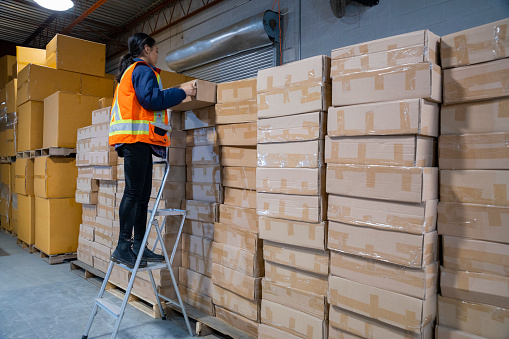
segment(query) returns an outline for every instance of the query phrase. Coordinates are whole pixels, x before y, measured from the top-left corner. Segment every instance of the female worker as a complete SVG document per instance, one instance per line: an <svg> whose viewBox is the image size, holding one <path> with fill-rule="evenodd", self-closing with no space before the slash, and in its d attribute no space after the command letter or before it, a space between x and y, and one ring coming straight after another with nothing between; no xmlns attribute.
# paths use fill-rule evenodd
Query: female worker
<svg viewBox="0 0 509 339"><path fill-rule="evenodd" d="M168 123L167 109L178 104L188 96L196 96L196 89L194 85L184 85L180 88L172 88L163 90L159 74L160 70L155 67L158 57L158 49L153 38L143 33L137 33L130 37L128 41L129 52L121 58L116 79L118 83L116 90L112 107L109 134L109 144L114 146L119 156L124 158L125 184L125 191L119 208L120 230L118 244L111 257L112 261L124 264L133 269L146 229L148 206L152 185L152 155L166 158L166 148L171 144L166 130L156 126ZM145 246L140 267L145 267L148 261L164 261L164 256L155 254ZM133 229L135 235L131 241Z"/></svg>

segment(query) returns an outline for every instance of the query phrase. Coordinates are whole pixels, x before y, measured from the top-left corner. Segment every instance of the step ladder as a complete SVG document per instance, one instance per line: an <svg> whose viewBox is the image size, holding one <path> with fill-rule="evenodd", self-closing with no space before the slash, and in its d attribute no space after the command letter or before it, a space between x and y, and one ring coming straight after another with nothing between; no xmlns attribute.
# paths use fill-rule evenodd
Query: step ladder
<svg viewBox="0 0 509 339"><path fill-rule="evenodd" d="M146 231L140 248L144 250L153 225L157 233L157 238L153 246L152 251L154 251L159 241L160 241L163 254L166 262L156 263L147 262L147 266L142 268L139 267L143 253L140 249L135 265L132 269L122 264L117 264L110 260L110 263L102 285L84 333L81 339L87 339L91 326L99 308L100 308L116 319L115 325L111 338L115 338L119 329L137 273L138 272L148 271L154 292L163 321L166 317L160 299L179 307L182 311L190 335L193 336L186 310L179 292L178 285L171 266L173 262L181 236L186 215L186 211L177 209L158 209L159 204L166 181L170 170L169 158L169 149L167 149L165 163L165 171L161 185L159 189L154 207L150 212L150 217ZM110 300L103 298L104 293L114 265L124 268L132 273L124 298L120 306ZM167 216L183 216L175 243L170 258L168 256L161 233L165 225ZM169 271L174 289L177 295L178 303L158 293L152 272L153 270L166 269ZM157 216L163 216L163 221L160 226L155 218Z"/></svg>

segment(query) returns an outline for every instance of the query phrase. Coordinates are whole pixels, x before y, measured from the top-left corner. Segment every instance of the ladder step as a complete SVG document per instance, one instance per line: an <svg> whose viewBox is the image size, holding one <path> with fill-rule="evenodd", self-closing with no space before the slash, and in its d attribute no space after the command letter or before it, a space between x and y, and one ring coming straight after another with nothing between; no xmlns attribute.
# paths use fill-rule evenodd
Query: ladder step
<svg viewBox="0 0 509 339"><path fill-rule="evenodd" d="M121 308L117 305L111 301L104 298L96 298L96 304L108 313L114 317L117 318L120 316L120 312Z"/></svg>
<svg viewBox="0 0 509 339"><path fill-rule="evenodd" d="M157 262L155 263L148 263L146 267L140 268L138 268L138 272L161 269L167 268L166 262ZM116 263L114 262L115 265L122 267L122 268L131 272L133 272L134 268L130 268L123 264Z"/></svg>
<svg viewBox="0 0 509 339"><path fill-rule="evenodd" d="M158 216L169 216L180 215L184 215L186 214L186 210L174 209L158 209L155 215ZM152 210L150 209L149 208L148 213L152 213Z"/></svg>

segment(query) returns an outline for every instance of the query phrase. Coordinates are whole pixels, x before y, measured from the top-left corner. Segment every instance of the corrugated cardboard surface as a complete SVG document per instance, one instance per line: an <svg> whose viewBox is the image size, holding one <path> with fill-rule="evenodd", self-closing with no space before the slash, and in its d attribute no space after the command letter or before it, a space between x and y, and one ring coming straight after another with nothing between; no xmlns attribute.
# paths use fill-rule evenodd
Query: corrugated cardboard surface
<svg viewBox="0 0 509 339"><path fill-rule="evenodd" d="M478 303L467 302L439 296L438 299L438 313L440 325L456 329L473 334L488 338L506 338L509 331L509 310L499 307Z"/></svg>
<svg viewBox="0 0 509 339"><path fill-rule="evenodd" d="M174 182L186 182L186 166L171 166L168 176L167 181ZM153 180L163 180L164 175L165 171L165 164L161 164L155 163L153 166ZM124 158L119 158L122 159Z"/></svg>
<svg viewBox="0 0 509 339"><path fill-rule="evenodd" d="M208 127L204 128L200 128L186 131L178 131L186 134L186 141L184 147L189 146L187 147L198 146L215 145L217 142L217 138L216 127Z"/></svg>
<svg viewBox="0 0 509 339"><path fill-rule="evenodd" d="M344 333L352 334L354 338L383 338L406 339L433 339L433 323L430 323L417 333L409 331L377 321L372 318L363 316L352 312L347 311L331 305L330 309L329 324L333 327L345 332Z"/></svg>
<svg viewBox="0 0 509 339"><path fill-rule="evenodd" d="M198 200L212 202L222 203L223 197L223 190L222 185L218 184L198 183L190 182L185 183L186 190L185 188L186 193L185 195L186 199L193 200Z"/></svg>
<svg viewBox="0 0 509 339"><path fill-rule="evenodd" d="M185 151L185 163L188 165L220 165L220 156L221 152L219 146L208 145L208 146L187 147Z"/></svg>
<svg viewBox="0 0 509 339"><path fill-rule="evenodd" d="M481 303L505 308L509 308L509 278L491 274L449 270L442 267L440 277L441 296L447 297L455 299Z"/></svg>
<svg viewBox="0 0 509 339"><path fill-rule="evenodd" d="M506 132L509 128L509 114L506 113L509 111L509 99L505 98L490 100L451 105L442 105L441 110L441 135L479 133L483 133Z"/></svg>
<svg viewBox="0 0 509 339"><path fill-rule="evenodd" d="M109 123L110 121L110 117L111 107L104 107L106 108L102 108L92 111L92 124L96 124Z"/></svg>
<svg viewBox="0 0 509 339"><path fill-rule="evenodd" d="M27 159L21 158L16 160L14 164L14 180L15 184L13 188L11 188L15 193L25 195L34 195L34 159Z"/></svg>
<svg viewBox="0 0 509 339"><path fill-rule="evenodd" d="M211 223L217 221L218 213L218 203L211 203L194 200L186 200L183 208L185 208L187 212L187 219L195 220L200 221L207 222Z"/></svg>
<svg viewBox="0 0 509 339"><path fill-rule="evenodd" d="M226 82L217 84L217 103L225 103L238 102L242 101L256 98L257 88L257 78L250 78L246 79L235 81Z"/></svg>
<svg viewBox="0 0 509 339"><path fill-rule="evenodd" d="M45 198L69 198L75 196L76 186L76 180L78 172L75 159L71 158L55 157L37 157L34 162L34 195Z"/></svg>
<svg viewBox="0 0 509 339"><path fill-rule="evenodd" d="M507 30L507 26L509 23L509 19L502 20L443 36L441 40L441 61L444 68L456 67L479 63L483 62L508 57L506 50L509 48L509 38Z"/></svg>
<svg viewBox="0 0 509 339"><path fill-rule="evenodd" d="M509 143L509 133L500 132L498 133L466 134L462 135L442 135L439 139L439 165L441 169L505 169L509 168L509 149L507 146Z"/></svg>
<svg viewBox="0 0 509 339"><path fill-rule="evenodd" d="M384 166L378 165L355 165L327 164L327 193L375 199L395 201L420 203L430 200L434 200L438 198L438 168L426 167L425 168L415 167Z"/></svg>
<svg viewBox="0 0 509 339"><path fill-rule="evenodd" d="M14 79L5 85L6 97L5 104L6 102L6 113L14 113L18 110L16 109L17 105L17 79Z"/></svg>
<svg viewBox="0 0 509 339"><path fill-rule="evenodd" d="M198 109L216 104L216 91L217 85L214 83L202 80L196 79L183 84L194 83L197 89L196 96L191 97L187 97L178 105L171 107L172 110L180 111L184 111Z"/></svg>
<svg viewBox="0 0 509 339"><path fill-rule="evenodd" d="M258 328L259 324L258 323L244 317L221 307L216 307L216 317L237 328L243 331L256 337L258 336Z"/></svg>
<svg viewBox="0 0 509 339"><path fill-rule="evenodd" d="M267 216L259 216L259 225L260 239L269 240L277 242L285 238L285 243L309 248L313 248L322 250L326 250L327 230L327 222L315 223L311 223L287 220L265 217Z"/></svg>
<svg viewBox="0 0 509 339"><path fill-rule="evenodd" d="M17 238L26 243L30 245L35 243L35 198L33 195L29 196L18 194L17 197L17 219L18 223L17 234Z"/></svg>
<svg viewBox="0 0 509 339"><path fill-rule="evenodd" d="M198 255L207 259L211 258L212 246L212 239L202 238L197 236L186 234L182 234L182 247L183 251L191 254Z"/></svg>
<svg viewBox="0 0 509 339"><path fill-rule="evenodd" d="M330 105L331 100L330 91L330 57L321 55L283 65L278 67L269 68L259 71L257 79L258 105L258 118L264 118L273 117L318 111L325 111Z"/></svg>
<svg viewBox="0 0 509 339"><path fill-rule="evenodd" d="M328 243L328 248L342 252L387 262L408 267L419 268L429 265L437 260L437 235L436 231L431 232L420 235L374 229L367 227L354 226L332 221L329 222Z"/></svg>
<svg viewBox="0 0 509 339"><path fill-rule="evenodd" d="M435 329L436 330L435 335L436 338L457 339L482 339L486 337L483 337L479 336L465 332L440 325L437 325Z"/></svg>
<svg viewBox="0 0 509 339"><path fill-rule="evenodd" d="M468 238L491 241L500 242L509 244L509 229L503 225L509 225L509 208L483 205L441 202L438 205L438 218L437 223L438 233L442 235L449 235Z"/></svg>
<svg viewBox="0 0 509 339"><path fill-rule="evenodd" d="M251 167L257 167L257 152L256 147L234 147L224 146L220 148L222 153L221 164L224 166L228 166L232 167L236 166Z"/></svg>
<svg viewBox="0 0 509 339"><path fill-rule="evenodd" d="M195 183L214 183L218 184L221 183L221 167L218 165L194 165L192 166L187 166L187 181Z"/></svg>
<svg viewBox="0 0 509 339"><path fill-rule="evenodd" d="M336 328L329 324L328 332L329 338L330 339L357 339L361 338L361 337L341 330Z"/></svg>
<svg viewBox="0 0 509 339"><path fill-rule="evenodd" d="M213 267L212 280L214 284L230 291L250 300L257 300L261 298L261 278L254 278L237 271L216 263L213 263Z"/></svg>
<svg viewBox="0 0 509 339"><path fill-rule="evenodd" d="M260 305L260 300L255 301L249 300L240 296L232 292L222 288L214 284L213 293L213 300L216 305L223 307L254 321L259 321Z"/></svg>
<svg viewBox="0 0 509 339"><path fill-rule="evenodd" d="M406 330L417 333L421 332L422 328L434 321L436 314L436 296L430 296L427 300L422 300L397 293L373 287L334 276L329 276L329 302L333 305L346 310L375 319L387 324Z"/></svg>
<svg viewBox="0 0 509 339"><path fill-rule="evenodd" d="M322 166L323 162L323 158L324 144L323 140L314 140L314 141L280 143L264 144L259 144L257 148L258 155L258 159L257 163L258 167L289 168L294 168L298 167L303 168L314 168Z"/></svg>
<svg viewBox="0 0 509 339"><path fill-rule="evenodd" d="M440 170L440 198L442 202L456 202L500 206L509 206L509 199L507 188L507 183L509 183L509 171L501 170Z"/></svg>
<svg viewBox="0 0 509 339"><path fill-rule="evenodd" d="M332 81L332 106L342 106L366 103L416 98L421 98L440 103L442 100L442 93L441 70L439 66L431 63L417 63L408 65L396 66L374 70L358 72L334 77Z"/></svg>
<svg viewBox="0 0 509 339"><path fill-rule="evenodd" d="M81 94L87 95L91 95L99 97L113 97L115 88L116 82L115 80L102 77L87 75L82 73L81 78Z"/></svg>
<svg viewBox="0 0 509 339"><path fill-rule="evenodd" d="M434 165L434 149L435 141L432 137L409 136L370 136L348 137L325 137L325 163L333 163L367 165L405 166L410 167L430 167Z"/></svg>
<svg viewBox="0 0 509 339"><path fill-rule="evenodd" d="M166 182L162 195L161 199L184 199L187 194L187 186L186 188L187 183L181 182ZM154 199L156 198L161 185L161 181L157 180L152 180L152 188L150 197ZM197 192L190 191L190 198L194 194L206 194L201 192L197 188Z"/></svg>
<svg viewBox="0 0 509 339"><path fill-rule="evenodd" d="M203 295L184 286L180 284L178 286L183 302L192 306L209 315L214 316L215 311L214 310L214 305L211 297Z"/></svg>
<svg viewBox="0 0 509 339"><path fill-rule="evenodd" d="M232 225L228 225L220 223L214 223L214 241L220 243L224 243L233 246L235 246L252 253L259 253L262 248L262 243L259 239L257 233L238 227Z"/></svg>
<svg viewBox="0 0 509 339"><path fill-rule="evenodd" d="M16 143L17 152L42 148L43 138L44 109L44 103L39 101L30 101L22 105L18 106L17 110L18 126L17 145Z"/></svg>
<svg viewBox="0 0 509 339"><path fill-rule="evenodd" d="M253 167L223 167L223 185L227 187L246 189L252 190L256 190L256 177L257 169Z"/></svg>
<svg viewBox="0 0 509 339"><path fill-rule="evenodd" d="M16 46L16 56L11 56L9 55L2 57L1 61L6 62L2 64L2 73L6 71L5 75L11 76L15 78L20 71L29 64L34 64L44 66L46 65L46 50L44 49L33 48L18 46ZM1 83L2 87L6 84Z"/></svg>
<svg viewBox="0 0 509 339"><path fill-rule="evenodd" d="M267 168L261 167L256 169L256 190L259 192L310 195L322 195L325 191L325 167L317 168Z"/></svg>
<svg viewBox="0 0 509 339"><path fill-rule="evenodd" d="M262 119L258 121L257 142L260 143L283 142L300 141L305 141L323 139L326 133L326 120L327 114L324 112L314 112L267 119Z"/></svg>
<svg viewBox="0 0 509 339"><path fill-rule="evenodd" d="M228 102L216 104L215 108L216 112L216 122L218 125L221 124L240 123L247 122L255 122L257 119L257 112L258 114L256 95L255 95L254 99L248 99L236 102Z"/></svg>
<svg viewBox="0 0 509 339"><path fill-rule="evenodd" d="M300 247L269 241L265 241L263 245L263 253L264 259L276 263L323 275L329 275L329 251L325 251Z"/></svg>
<svg viewBox="0 0 509 339"><path fill-rule="evenodd" d="M210 223L198 221L194 220L186 219L184 223L183 229L183 233L191 234L197 236L212 239L214 239L214 223Z"/></svg>
<svg viewBox="0 0 509 339"><path fill-rule="evenodd" d="M374 135L391 135L414 134L437 137L438 135L439 114L440 108L438 104L422 99L410 99L403 100L338 107L330 107L328 112L327 133L330 136L351 136Z"/></svg>
<svg viewBox="0 0 509 339"><path fill-rule="evenodd" d="M235 226L249 230L249 231L258 232L258 220L257 211L254 209L238 207L227 205L221 204L220 209L219 222L230 225L235 225Z"/></svg>
<svg viewBox="0 0 509 339"><path fill-rule="evenodd" d="M214 289L213 287L211 278L206 276L184 268L180 267L179 270L179 283L187 287L200 293L208 296L212 296L212 293Z"/></svg>
<svg viewBox="0 0 509 339"><path fill-rule="evenodd" d="M218 242L214 242L212 246L212 261L240 272L253 277L259 277L264 275L264 262L260 250L254 253L247 251L242 248Z"/></svg>
<svg viewBox="0 0 509 339"><path fill-rule="evenodd" d="M193 129L202 128L216 125L215 118L215 106L209 106L204 108L198 109L188 110L183 113L182 130L186 130Z"/></svg>
<svg viewBox="0 0 509 339"><path fill-rule="evenodd" d="M228 146L256 146L257 142L257 122L251 122L249 123L232 124L226 125L221 125L216 127L217 131L217 140L219 145Z"/></svg>
<svg viewBox="0 0 509 339"><path fill-rule="evenodd" d="M291 339L298 339L302 337L300 336L294 335L269 325L261 324L260 324L258 328L258 338L263 339L278 339L282 338Z"/></svg>
<svg viewBox="0 0 509 339"><path fill-rule="evenodd" d="M90 152L89 155L89 161L90 165L99 166L116 166L117 164L118 155L117 155L116 151L99 151L97 152Z"/></svg>
<svg viewBox="0 0 509 339"><path fill-rule="evenodd" d="M191 254L187 252L182 252L182 267L206 276L212 278L212 261L207 258L197 255Z"/></svg>
<svg viewBox="0 0 509 339"><path fill-rule="evenodd" d="M506 85L509 78L509 59L501 59L476 65L449 69L443 71L444 97L444 104L450 104L480 100L500 98L509 95L509 90Z"/></svg>
<svg viewBox="0 0 509 339"><path fill-rule="evenodd" d="M257 213L264 216L292 220L316 223L326 220L327 206L327 196L314 196L294 195L263 193L257 192Z"/></svg>
<svg viewBox="0 0 509 339"><path fill-rule="evenodd" d="M239 207L256 209L257 205L256 202L256 191L240 189L235 188L225 187L224 192L224 204Z"/></svg>
<svg viewBox="0 0 509 339"><path fill-rule="evenodd" d="M443 260L442 264L445 268L453 270L475 272L492 274L509 277L509 244L505 244L464 238L451 236L442 236L443 250Z"/></svg>
<svg viewBox="0 0 509 339"><path fill-rule="evenodd" d="M265 261L265 275L266 279L284 287L293 288L307 292L325 296L327 293L328 280L326 275L321 275L311 272L298 269L293 267L282 265L268 261Z"/></svg>
<svg viewBox="0 0 509 339"><path fill-rule="evenodd" d="M438 261L420 269L408 268L379 261L346 254L334 251L330 251L330 274L371 286L399 293L421 299L425 299L436 294L438 281Z"/></svg>

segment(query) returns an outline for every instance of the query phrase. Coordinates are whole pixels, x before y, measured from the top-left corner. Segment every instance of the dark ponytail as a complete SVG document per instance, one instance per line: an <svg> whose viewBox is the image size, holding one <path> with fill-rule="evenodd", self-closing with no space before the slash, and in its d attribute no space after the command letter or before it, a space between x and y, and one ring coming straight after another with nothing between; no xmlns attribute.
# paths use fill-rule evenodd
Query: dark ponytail
<svg viewBox="0 0 509 339"><path fill-rule="evenodd" d="M145 45L148 45L151 49L155 44L155 40L147 34L143 33L137 33L128 38L128 44L129 52L121 57L118 67L118 73L116 77L116 82L120 83L121 78L126 69L132 64L134 63L134 59L140 55L144 49Z"/></svg>

